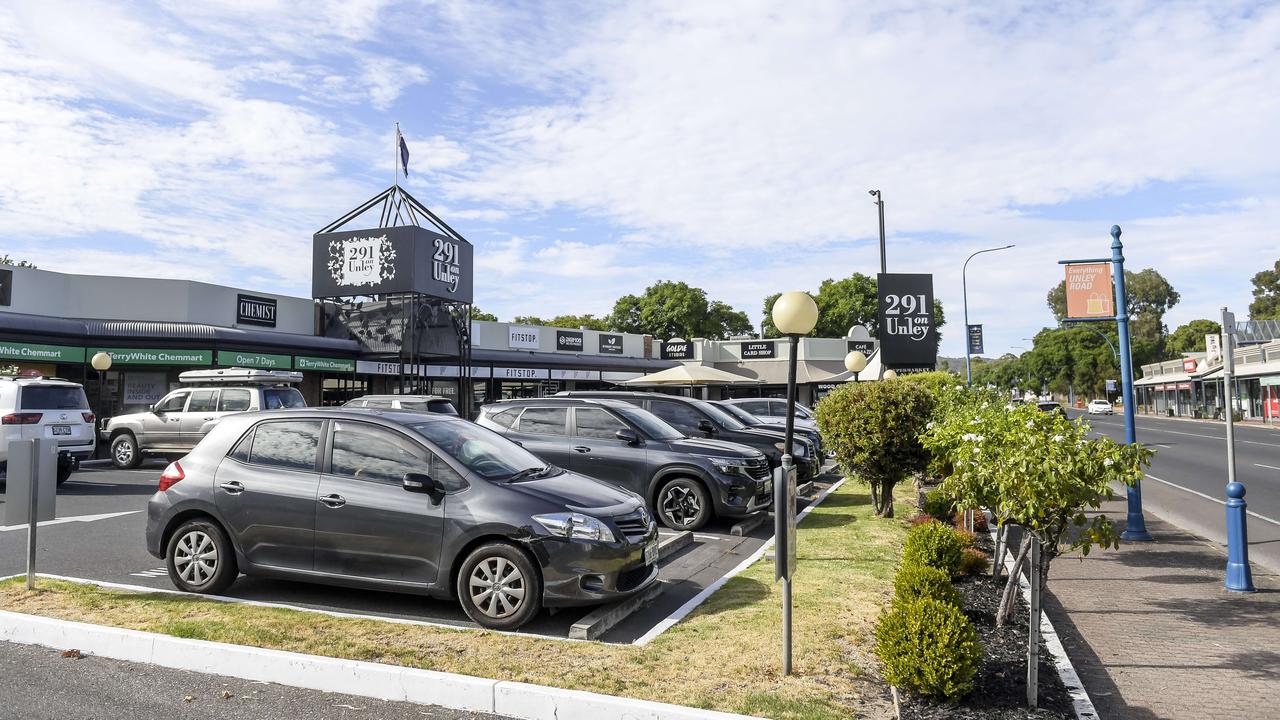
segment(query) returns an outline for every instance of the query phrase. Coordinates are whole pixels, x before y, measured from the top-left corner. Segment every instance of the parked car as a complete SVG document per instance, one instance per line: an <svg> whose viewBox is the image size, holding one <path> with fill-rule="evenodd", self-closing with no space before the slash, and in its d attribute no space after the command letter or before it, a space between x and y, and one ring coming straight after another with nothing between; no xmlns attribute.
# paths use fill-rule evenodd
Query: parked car
<svg viewBox="0 0 1280 720"><path fill-rule="evenodd" d="M785 437L781 430L749 427L722 409L704 400L679 396L654 393L618 391L566 391L556 396L598 398L623 400L649 411L688 437L702 437L743 444L761 451L769 459L771 468L780 466ZM797 465L797 477L800 482L805 482L817 475L817 464L822 460L813 456L802 439L796 437L792 453Z"/></svg>
<svg viewBox="0 0 1280 720"><path fill-rule="evenodd" d="M298 372L231 368L182 372L178 378L186 386L172 391L146 411L111 417L103 431L104 438L109 444L112 463L118 469L136 468L146 456L179 457L193 449L215 422L232 413L306 407L305 398L292 384L301 382L302 374Z"/></svg>
<svg viewBox="0 0 1280 720"><path fill-rule="evenodd" d="M1114 414L1114 409L1111 403L1104 399L1094 399L1089 402L1086 408L1086 412L1090 415L1099 414L1110 415Z"/></svg>
<svg viewBox="0 0 1280 720"><path fill-rule="evenodd" d="M1063 417L1067 417L1065 411L1058 402L1048 401L1042 401L1037 403L1038 409L1043 412L1060 415Z"/></svg>
<svg viewBox="0 0 1280 720"><path fill-rule="evenodd" d="M482 407L478 423L508 437L551 464L619 486L642 496L663 524L675 530L698 530L714 517L742 517L764 510L772 504L772 476L767 458L757 449L731 442L689 438L649 412L622 400L553 397L503 401Z"/></svg>
<svg viewBox="0 0 1280 720"><path fill-rule="evenodd" d="M433 395L367 395L356 398L344 403L343 407L359 408L364 407L429 412L457 416L458 413L452 401L446 397Z"/></svg>
<svg viewBox="0 0 1280 720"><path fill-rule="evenodd" d="M642 498L626 490L553 466L490 430L457 417L425 413L311 408L237 414L224 419L186 456L168 465L148 505L147 550L165 561L171 581L182 591L220 594L242 573L458 600L469 617L483 627L508 630L523 626L545 606L591 605L639 593L657 580L658 530Z"/></svg>
<svg viewBox="0 0 1280 720"><path fill-rule="evenodd" d="M0 379L0 470L7 470L9 444L15 441L50 437L58 442L57 484L61 485L68 480L81 461L91 457L95 448L95 416L91 410L82 386L76 383L57 378L36 377L26 378L4 377Z"/></svg>
<svg viewBox="0 0 1280 720"><path fill-rule="evenodd" d="M785 420L781 425L770 419L762 418L749 413L743 406L727 400L710 402L732 415L747 426L774 430L782 428L785 434ZM793 431L796 436L804 439L813 451L813 457L822 458L826 456L820 434L815 425L811 427L798 424L793 425Z"/></svg>
<svg viewBox="0 0 1280 720"><path fill-rule="evenodd" d="M786 415L786 399L768 398L738 398L721 401L722 403L734 405L767 423L785 425ZM811 409L799 403L795 403L795 427L810 429L817 431L816 419Z"/></svg>

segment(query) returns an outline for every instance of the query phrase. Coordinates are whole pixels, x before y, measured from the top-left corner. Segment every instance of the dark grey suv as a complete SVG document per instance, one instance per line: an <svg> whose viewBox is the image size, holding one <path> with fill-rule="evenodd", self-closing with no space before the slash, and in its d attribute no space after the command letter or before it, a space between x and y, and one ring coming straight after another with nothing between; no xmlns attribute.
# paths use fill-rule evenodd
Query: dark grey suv
<svg viewBox="0 0 1280 720"><path fill-rule="evenodd" d="M617 487L552 466L494 432L453 416L409 412L327 409L242 413L224 418L188 455L169 465L148 505L147 549L165 560L171 580L182 591L220 593L241 573L457 599L472 620L488 628L513 629L531 620L542 607L595 604L635 594L657 580L657 528L642 498Z"/></svg>
<svg viewBox="0 0 1280 720"><path fill-rule="evenodd" d="M650 413L624 401L553 397L499 402L484 406L476 423L500 432L550 463L621 487L645 497L662 523L676 530L698 530L714 517L741 517L763 510L772 504L772 476L767 458L758 450L736 443L689 438Z"/></svg>

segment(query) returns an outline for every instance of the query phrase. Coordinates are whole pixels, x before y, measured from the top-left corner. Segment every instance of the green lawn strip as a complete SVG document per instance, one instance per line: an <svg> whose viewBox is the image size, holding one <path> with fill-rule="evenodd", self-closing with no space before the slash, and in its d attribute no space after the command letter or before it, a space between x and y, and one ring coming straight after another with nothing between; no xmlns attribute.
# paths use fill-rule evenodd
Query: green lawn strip
<svg viewBox="0 0 1280 720"><path fill-rule="evenodd" d="M891 593L891 580L906 527L902 521L874 518L865 489L848 482L805 518L799 527L798 566L793 587L794 675L784 678L780 672L781 597L771 562L760 561L730 581L690 616L645 647L559 641L337 617L292 610L239 605L163 593L139 593L40 579L37 591L28 594L20 578L0 584L0 609L199 639L406 666L603 693L783 719L812 720L884 715L886 707L885 689L871 668L873 621Z"/></svg>

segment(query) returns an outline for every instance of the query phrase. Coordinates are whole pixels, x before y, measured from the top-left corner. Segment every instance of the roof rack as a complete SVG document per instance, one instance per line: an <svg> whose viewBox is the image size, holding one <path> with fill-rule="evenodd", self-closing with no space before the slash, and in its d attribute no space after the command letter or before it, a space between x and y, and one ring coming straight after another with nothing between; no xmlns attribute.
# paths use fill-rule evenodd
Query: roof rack
<svg viewBox="0 0 1280 720"><path fill-rule="evenodd" d="M184 371L179 376L179 380L184 383L221 384L262 384L267 385L301 383L303 379L303 373L297 371L253 369L238 367L217 369Z"/></svg>

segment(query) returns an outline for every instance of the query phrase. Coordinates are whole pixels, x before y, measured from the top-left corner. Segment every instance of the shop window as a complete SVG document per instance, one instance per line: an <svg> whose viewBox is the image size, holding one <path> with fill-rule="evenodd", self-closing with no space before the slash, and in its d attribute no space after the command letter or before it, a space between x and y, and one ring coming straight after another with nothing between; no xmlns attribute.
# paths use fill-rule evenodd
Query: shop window
<svg viewBox="0 0 1280 720"><path fill-rule="evenodd" d="M581 437L613 440L617 431L627 429L626 425L605 410L593 408L575 408L575 422L576 434Z"/></svg>
<svg viewBox="0 0 1280 720"><path fill-rule="evenodd" d="M218 390L196 390L191 393L191 398L187 408L187 412L212 412L216 410Z"/></svg>
<svg viewBox="0 0 1280 720"><path fill-rule="evenodd" d="M250 409L252 395L249 390L241 389L223 389L218 404L218 410L225 412L237 412L246 411Z"/></svg>
<svg viewBox="0 0 1280 720"><path fill-rule="evenodd" d="M530 408L525 410L520 419L518 428L520 432L534 434L566 435L567 408Z"/></svg>
<svg viewBox="0 0 1280 720"><path fill-rule="evenodd" d="M253 464L297 470L312 470L315 466L321 424L320 421L275 421L261 423L255 428L249 462Z"/></svg>

